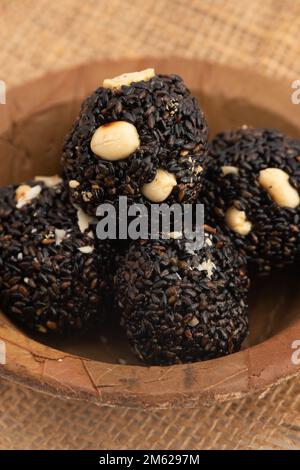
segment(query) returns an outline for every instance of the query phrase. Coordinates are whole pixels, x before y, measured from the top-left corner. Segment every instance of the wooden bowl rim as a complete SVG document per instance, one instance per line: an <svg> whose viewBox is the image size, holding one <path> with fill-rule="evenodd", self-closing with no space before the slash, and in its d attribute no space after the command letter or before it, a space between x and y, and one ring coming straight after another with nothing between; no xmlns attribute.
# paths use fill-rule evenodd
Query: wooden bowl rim
<svg viewBox="0 0 300 470"><path fill-rule="evenodd" d="M50 348L31 339L15 328L9 320L0 317L0 340L5 341L7 363L0 366L0 377L58 397L81 399L102 405L150 408L196 407L243 396L253 392L263 392L280 382L298 374L300 366L292 363L292 342L300 337L300 319L296 319L292 324L269 339L255 346L229 356L204 362L163 367L150 367L135 365L111 364L84 358ZM1 107L0 137L16 123L27 117L44 111L52 106L72 101L78 96L84 97L91 89L93 73L104 67L115 75L123 71L142 69L152 65L158 70L173 69L184 77L188 76L187 81L211 93L215 86L216 92L223 92L219 77L222 73L222 81L233 84L225 93L233 99L243 99L246 93L250 103L264 103L265 108L284 117L295 127L299 129L299 117L296 109L289 101L290 86L261 76L250 70L241 70L226 66L179 58L161 59L149 58L115 61L104 61L80 65L70 69L53 73L8 91L7 105Z"/></svg>

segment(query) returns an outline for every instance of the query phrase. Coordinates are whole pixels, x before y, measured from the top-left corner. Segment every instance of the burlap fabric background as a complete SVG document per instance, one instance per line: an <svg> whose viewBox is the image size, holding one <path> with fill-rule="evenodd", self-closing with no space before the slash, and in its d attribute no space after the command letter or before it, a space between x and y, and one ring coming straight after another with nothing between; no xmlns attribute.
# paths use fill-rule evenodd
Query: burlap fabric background
<svg viewBox="0 0 300 470"><path fill-rule="evenodd" d="M0 79L5 80L9 87L42 74L47 71L67 67L90 59L132 57L148 55L193 57L226 63L239 67L251 67L270 76L294 79L300 78L300 43L298 38L300 27L300 0L250 0L117 0L38 0L2 0L0 4ZM100 408L81 402L65 402L4 382L0 382L0 449L132 449L136 448L157 449L198 449L213 448L236 449L271 448L275 449L300 448L300 379L296 378L278 386L263 397L256 396L206 409L144 412L139 410Z"/></svg>

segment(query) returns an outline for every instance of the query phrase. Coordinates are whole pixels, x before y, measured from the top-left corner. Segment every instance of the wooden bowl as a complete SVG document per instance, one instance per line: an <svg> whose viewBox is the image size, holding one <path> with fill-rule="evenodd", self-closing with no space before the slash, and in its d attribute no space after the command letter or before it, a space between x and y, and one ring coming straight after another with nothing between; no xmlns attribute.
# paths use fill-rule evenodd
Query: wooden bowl
<svg viewBox="0 0 300 470"><path fill-rule="evenodd" d="M295 266L264 279L254 280L250 296L250 335L243 351L226 357L205 362L167 367L148 367L139 362L132 354L117 325L105 325L101 336L95 333L88 338L63 341L30 334L18 328L0 313L0 349L6 348L6 364L0 366L0 377L61 397L83 399L99 404L118 406L163 408L178 407L193 407L239 397L252 392L263 391L280 382L299 373L300 366L292 362L292 343L300 337L300 291L298 287L299 269ZM63 138L77 113L82 99L102 82L103 78L153 66L160 72L180 74L199 99L206 112L212 133L244 124L275 127L295 136L300 136L300 109L291 103L290 83L276 83L272 80L261 77L248 70L235 70L223 66L173 58L169 60L144 60L92 63L48 76L10 91L7 97L7 105L0 105L0 181L2 185L19 182L38 174L50 175L59 171L59 160Z"/></svg>

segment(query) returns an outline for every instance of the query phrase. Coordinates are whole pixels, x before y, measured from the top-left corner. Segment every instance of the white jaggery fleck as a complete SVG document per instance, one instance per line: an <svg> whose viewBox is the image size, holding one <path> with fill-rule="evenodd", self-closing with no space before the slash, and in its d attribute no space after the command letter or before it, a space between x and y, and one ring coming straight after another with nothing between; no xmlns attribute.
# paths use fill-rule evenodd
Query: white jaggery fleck
<svg viewBox="0 0 300 470"><path fill-rule="evenodd" d="M163 232L162 234L167 237L171 239L178 239L182 238L183 234L182 231L174 231L172 232Z"/></svg>
<svg viewBox="0 0 300 470"><path fill-rule="evenodd" d="M197 270L202 271L207 271L207 276L211 279L214 272L216 268L216 265L210 259L206 259L196 267Z"/></svg>
<svg viewBox="0 0 300 470"><path fill-rule="evenodd" d="M210 235L206 235L205 238L205 244L208 246L212 246L213 244L211 238L211 236Z"/></svg>
<svg viewBox="0 0 300 470"><path fill-rule="evenodd" d="M92 246L90 246L86 245L88 246L79 247L78 249L81 253L88 254L94 251L94 247Z"/></svg>
<svg viewBox="0 0 300 470"><path fill-rule="evenodd" d="M32 200L40 195L42 189L40 185L37 185L33 187L30 187L18 201L16 205L17 208L19 209L23 207L25 205L31 202Z"/></svg>
<svg viewBox="0 0 300 470"><path fill-rule="evenodd" d="M55 243L56 245L60 245L64 239L65 239L67 235L67 231L62 229L55 229Z"/></svg>
<svg viewBox="0 0 300 470"><path fill-rule="evenodd" d="M198 321L197 317L193 316L191 320L188 322L189 326L194 327L198 325L199 323L199 319Z"/></svg>
<svg viewBox="0 0 300 470"><path fill-rule="evenodd" d="M223 166L221 167L221 171L223 176L227 176L229 174L234 174L238 175L239 174L239 170L238 167L227 165L229 166Z"/></svg>
<svg viewBox="0 0 300 470"><path fill-rule="evenodd" d="M81 208L77 208L77 212L78 226L81 232L82 233L83 233L89 228L90 224L91 224L94 222L95 218L85 213Z"/></svg>
<svg viewBox="0 0 300 470"><path fill-rule="evenodd" d="M69 183L69 187L72 189L74 189L80 186L80 183L76 180L70 180Z"/></svg>

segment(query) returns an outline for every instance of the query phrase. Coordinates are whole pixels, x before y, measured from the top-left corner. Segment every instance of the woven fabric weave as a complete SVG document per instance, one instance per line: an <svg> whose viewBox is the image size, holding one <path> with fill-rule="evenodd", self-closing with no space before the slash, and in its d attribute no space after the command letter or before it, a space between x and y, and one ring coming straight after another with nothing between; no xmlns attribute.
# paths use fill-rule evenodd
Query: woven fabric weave
<svg viewBox="0 0 300 470"><path fill-rule="evenodd" d="M300 0L266 0L262 2L258 0L229 0L225 2L221 0L128 0L124 1L120 0L53 0L49 2L45 0L6 0L0 3L0 49L1 79L6 80L9 86L28 80L50 70L55 70L93 59L148 56L168 56L172 55L209 60L241 67L250 67L274 77L285 76L297 78L300 73L300 44L298 37L300 26Z"/></svg>
<svg viewBox="0 0 300 470"><path fill-rule="evenodd" d="M168 410L144 411L131 409L99 407L87 403L74 401L68 402L43 395L12 384L0 383L0 449L148 449L181 449L298 449L300 445L300 381L295 379L278 386L260 399L256 396L207 408L193 410Z"/></svg>
<svg viewBox="0 0 300 470"><path fill-rule="evenodd" d="M250 2L245 0L132 0L128 1L116 0L54 0L50 2L45 0L5 0L0 3L0 78L10 87L41 75L51 70L63 69L85 61L107 58L154 56L178 56L208 60L240 67L249 67L271 77L285 77L291 80L300 78L300 44L298 37L300 26L300 0L294 0L254 0ZM10 383L0 382L0 449L207 449L300 448L300 380L296 378L278 386L259 399L255 396L199 410L145 411L127 409L99 408L83 402L67 402L43 395Z"/></svg>

